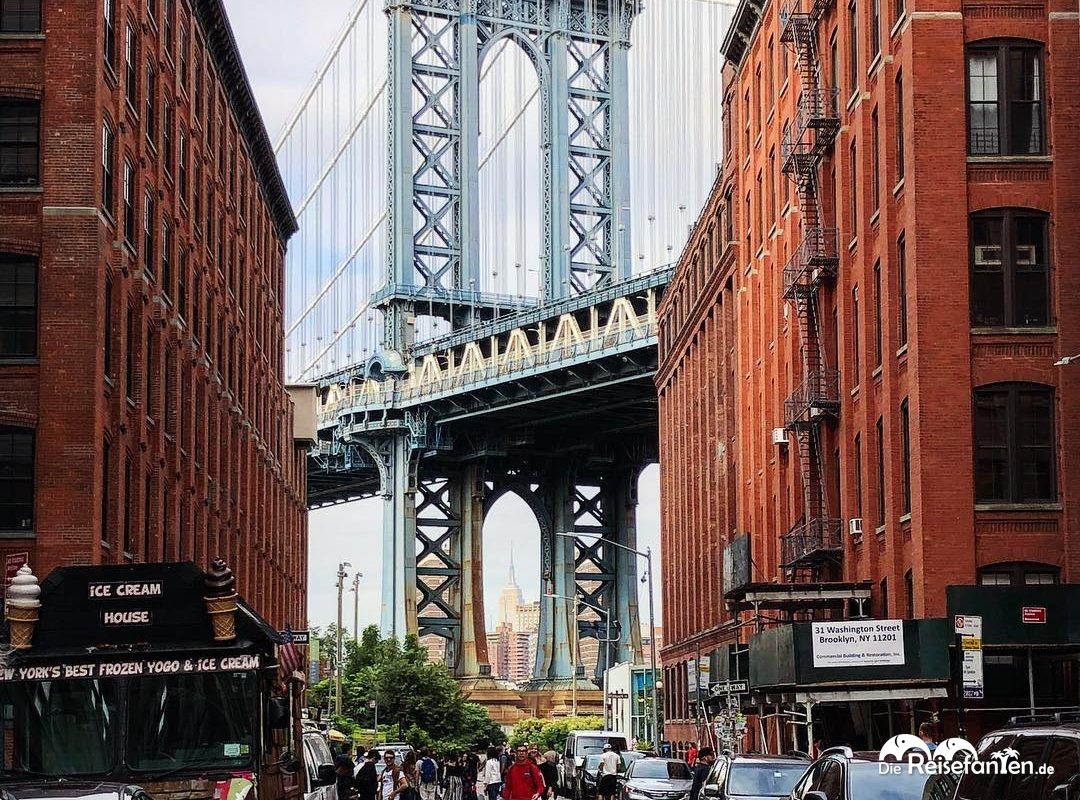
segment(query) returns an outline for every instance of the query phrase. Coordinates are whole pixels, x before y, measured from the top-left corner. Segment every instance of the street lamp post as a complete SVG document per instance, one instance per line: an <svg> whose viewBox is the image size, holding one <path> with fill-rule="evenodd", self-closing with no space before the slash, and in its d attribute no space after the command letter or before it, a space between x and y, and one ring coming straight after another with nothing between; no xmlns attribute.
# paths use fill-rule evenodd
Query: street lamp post
<svg viewBox="0 0 1080 800"><path fill-rule="evenodd" d="M642 551L604 538L605 545L609 545L634 554L646 561L646 576L648 583L650 639L650 653L652 678L651 695L651 711L653 742L654 747L659 751L660 739L658 698L658 662L656 648L656 632L654 610L654 592L652 558L651 546ZM555 533L560 537L574 539L581 537L603 538L601 534L583 533Z"/></svg>
<svg viewBox="0 0 1080 800"><path fill-rule="evenodd" d="M360 580L364 577L362 573L355 573L351 590L354 595L354 615L353 634L354 642L358 642L358 609L359 605L358 601Z"/></svg>
<svg viewBox="0 0 1080 800"><path fill-rule="evenodd" d="M340 562L337 574L337 612L335 690L335 711L339 717L342 712L342 680L341 676L343 667L342 640L342 610L344 586L344 581L347 576L346 567L351 567L350 562Z"/></svg>
<svg viewBox="0 0 1080 800"><path fill-rule="evenodd" d="M606 632L603 642L607 647L607 668L604 672L603 682L605 728L608 726L608 669L610 669L611 651L612 643L618 640L611 637L611 615L610 611L579 598L575 599L563 595L548 593L545 597L564 601L571 604L578 603L591 609L604 616ZM576 627L576 612L575 614L574 646L575 644L574 675L572 691L573 701L573 710L575 717L577 713L576 700L577 672L577 647L578 639Z"/></svg>

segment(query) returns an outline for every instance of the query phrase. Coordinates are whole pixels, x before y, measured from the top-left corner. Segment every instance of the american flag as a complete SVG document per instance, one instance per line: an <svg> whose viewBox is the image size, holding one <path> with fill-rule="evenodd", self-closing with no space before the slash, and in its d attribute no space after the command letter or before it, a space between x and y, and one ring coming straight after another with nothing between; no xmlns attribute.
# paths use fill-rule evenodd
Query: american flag
<svg viewBox="0 0 1080 800"><path fill-rule="evenodd" d="M299 647L295 642L291 626L287 625L282 634L282 643L278 649L279 670L283 679L288 679L293 673L301 670L303 665L303 656Z"/></svg>

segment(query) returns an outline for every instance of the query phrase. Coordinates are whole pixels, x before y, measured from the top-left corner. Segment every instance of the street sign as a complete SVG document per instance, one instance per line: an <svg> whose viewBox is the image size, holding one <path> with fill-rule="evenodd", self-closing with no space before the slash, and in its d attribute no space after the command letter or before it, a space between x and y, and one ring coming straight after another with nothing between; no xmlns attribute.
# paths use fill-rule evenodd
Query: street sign
<svg viewBox="0 0 1080 800"><path fill-rule="evenodd" d="M377 705L376 701L373 699L368 701L368 705L369 709L374 709L378 706Z"/></svg>
<svg viewBox="0 0 1080 800"><path fill-rule="evenodd" d="M721 682L714 684L711 688L711 694L716 697L728 694L743 694L749 692L749 685L747 680L728 680L730 681Z"/></svg>
<svg viewBox="0 0 1080 800"><path fill-rule="evenodd" d="M981 640L982 636L982 617L969 615L956 615L954 618L954 630L957 635L964 636L975 637Z"/></svg>
<svg viewBox="0 0 1080 800"><path fill-rule="evenodd" d="M1022 622L1025 624L1045 624L1047 621L1047 609L1044 607L1022 607Z"/></svg>
<svg viewBox="0 0 1080 800"><path fill-rule="evenodd" d="M307 630L295 630L291 632L292 638L292 642L297 645L308 645L310 641L310 632ZM284 638L287 632L282 630L280 633Z"/></svg>

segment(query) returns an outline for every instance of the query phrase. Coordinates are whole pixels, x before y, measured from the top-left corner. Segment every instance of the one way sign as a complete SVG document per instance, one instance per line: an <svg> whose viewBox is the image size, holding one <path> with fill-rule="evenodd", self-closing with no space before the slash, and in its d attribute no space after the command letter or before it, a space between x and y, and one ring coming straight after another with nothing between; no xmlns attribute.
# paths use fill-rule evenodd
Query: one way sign
<svg viewBox="0 0 1080 800"><path fill-rule="evenodd" d="M727 681L714 684L711 688L711 694L716 697L731 694L743 694L749 692L748 680L734 680L732 681Z"/></svg>

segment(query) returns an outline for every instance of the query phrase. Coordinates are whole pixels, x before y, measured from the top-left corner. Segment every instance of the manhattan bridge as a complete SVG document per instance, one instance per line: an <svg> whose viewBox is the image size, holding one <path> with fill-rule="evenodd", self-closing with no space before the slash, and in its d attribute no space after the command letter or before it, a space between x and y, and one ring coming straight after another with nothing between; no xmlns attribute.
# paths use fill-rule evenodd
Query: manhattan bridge
<svg viewBox="0 0 1080 800"><path fill-rule="evenodd" d="M483 525L486 512L506 493L517 494L537 518L544 592L532 689L564 689L575 682L574 637L618 641L598 650L597 676L613 661L641 660L637 558L614 544L636 547L637 477L658 458L656 394L651 380L657 365L657 307L720 162L721 43L734 7L724 0L359 0L275 146L302 227L288 255L287 368L289 380L318 386L319 445L310 458L308 483L311 508L381 496L383 525L382 623L383 633L442 638L448 662L463 681L482 682L490 675L483 608Z"/></svg>

